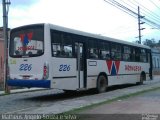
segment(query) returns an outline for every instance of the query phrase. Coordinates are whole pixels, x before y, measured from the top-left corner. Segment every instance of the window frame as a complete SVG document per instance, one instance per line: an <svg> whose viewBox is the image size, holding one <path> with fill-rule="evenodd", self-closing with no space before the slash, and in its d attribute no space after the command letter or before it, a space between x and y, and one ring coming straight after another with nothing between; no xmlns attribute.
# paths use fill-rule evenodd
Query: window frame
<svg viewBox="0 0 160 120"><path fill-rule="evenodd" d="M101 60L111 60L110 42L107 41L100 41L100 42L98 42L99 44L98 44L98 49L99 51L98 52L99 53L99 59L101 59ZM108 59L107 59L107 57L106 58L103 58L101 57L101 50L106 51L106 52L109 52L109 54L108 54ZM102 48L102 46L101 46L102 44L106 44L103 46L103 49L101 49ZM108 51L107 50L106 48L108 47ZM106 46L108 46L106 47ZM107 55L107 54L106 54Z"/></svg>
<svg viewBox="0 0 160 120"><path fill-rule="evenodd" d="M87 58L90 59L97 59L95 60L99 59L99 54L98 43L97 39L93 38L88 38L88 45L87 49L88 47L87 52L88 50L87 54L88 52ZM97 54L94 55L97 55L97 57L90 57L90 51L91 47L96 47L92 49L96 49L97 50ZM92 44L90 43L93 42ZM92 52L94 53L94 51ZM92 45L94 46L91 46Z"/></svg>
<svg viewBox="0 0 160 120"><path fill-rule="evenodd" d="M132 55L131 57L132 53L132 46L126 45L121 46L123 47L122 52L123 50L122 55L122 57L123 61L127 61L131 62L132 60ZM125 52L124 46L125 47L126 47L130 48L130 52ZM129 57L128 61L127 59L124 59L124 54L125 54L129 55L128 59Z"/></svg>
<svg viewBox="0 0 160 120"><path fill-rule="evenodd" d="M73 58L74 56L74 47L72 46L74 46L73 42L74 44L73 38L73 34L61 31L50 29L50 32L51 36L50 34L51 38L51 51L52 57L63 58ZM58 55L54 55L54 49L53 51L54 47L53 49L54 41L55 41L54 38L53 34L56 33L57 33L61 35L61 38L62 36L64 40L64 36L65 38L66 36L71 38L71 44L70 44L72 49L71 56L67 55L69 56L64 55L63 57L62 52L61 55L56 56ZM66 43L62 41L62 38L59 40L61 40L59 44L60 44L60 48L62 45L64 49L65 46L69 46L67 45L66 44ZM61 52L63 51L59 51ZM65 50L64 51L65 53Z"/></svg>
<svg viewBox="0 0 160 120"><path fill-rule="evenodd" d="M123 44L114 42L111 42L110 47L111 45L110 50L110 52L111 56L110 54L111 60L113 60L118 61L116 60L121 61L122 59L122 48ZM112 58L112 52L116 52L114 53L116 56L117 52L119 54L120 52L120 58L118 59ZM112 51L112 49L115 44L117 50L116 51ZM118 51L117 47L118 49L117 45L118 46L120 47L120 51Z"/></svg>
<svg viewBox="0 0 160 120"><path fill-rule="evenodd" d="M15 28L11 30L9 42L10 42L9 47L9 56L13 58L17 58L30 57L38 57L44 55L45 49L45 33L43 32L45 32L44 28L44 24L36 24L34 25L29 25ZM41 40L43 44L41 45L43 45L42 48L42 53L41 51L39 55L37 50L37 54L26 54L26 55L23 53L23 55L14 55L10 53L12 52L14 52L10 50L14 48L11 48L15 46L11 46L14 44L10 44L14 42L13 39L13 38L12 34L16 34L14 33L18 34L15 32L19 32L23 31L24 33L28 33L25 31L33 31L35 29L41 30L42 34L40 35L42 35L41 39L43 40ZM22 52L26 52L27 51L22 51ZM36 38L38 36L37 34ZM37 41L39 41L38 39ZM25 47L24 45L23 47Z"/></svg>
<svg viewBox="0 0 160 120"><path fill-rule="evenodd" d="M148 51L147 53L147 49L143 48L141 48L140 51L140 62L148 63L146 62L148 62L147 55ZM146 59L142 61L141 59L142 56ZM144 50L143 54L142 55L142 50Z"/></svg>

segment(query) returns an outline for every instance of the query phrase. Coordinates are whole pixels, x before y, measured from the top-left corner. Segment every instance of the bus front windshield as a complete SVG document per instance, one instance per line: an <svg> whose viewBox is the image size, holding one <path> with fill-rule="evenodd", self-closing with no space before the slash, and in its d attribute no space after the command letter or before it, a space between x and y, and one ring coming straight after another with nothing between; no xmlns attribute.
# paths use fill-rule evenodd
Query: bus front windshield
<svg viewBox="0 0 160 120"><path fill-rule="evenodd" d="M34 26L29 26L17 28L12 30L11 33L10 38L10 42L9 55L12 57L33 57L42 55L44 52L44 29L43 25L38 25Z"/></svg>

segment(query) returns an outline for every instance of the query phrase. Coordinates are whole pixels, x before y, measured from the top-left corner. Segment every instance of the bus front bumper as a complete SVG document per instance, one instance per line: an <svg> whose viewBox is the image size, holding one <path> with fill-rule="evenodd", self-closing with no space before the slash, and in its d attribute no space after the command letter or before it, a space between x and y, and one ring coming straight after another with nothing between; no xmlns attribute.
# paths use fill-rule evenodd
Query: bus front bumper
<svg viewBox="0 0 160 120"><path fill-rule="evenodd" d="M8 86L12 86L25 87L31 88L32 87L46 88L50 88L51 81L49 80L28 80L14 79L11 79L7 80L7 82Z"/></svg>

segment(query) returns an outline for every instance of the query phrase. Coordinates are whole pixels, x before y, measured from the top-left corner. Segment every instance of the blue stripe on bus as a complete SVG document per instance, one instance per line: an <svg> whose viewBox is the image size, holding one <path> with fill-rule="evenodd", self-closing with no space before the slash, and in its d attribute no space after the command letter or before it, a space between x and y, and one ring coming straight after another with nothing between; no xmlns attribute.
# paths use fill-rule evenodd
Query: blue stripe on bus
<svg viewBox="0 0 160 120"><path fill-rule="evenodd" d="M50 80L25 80L13 79L15 80L11 79L9 80L7 80L7 84L10 86L14 86L25 87L39 87L46 88L50 88Z"/></svg>

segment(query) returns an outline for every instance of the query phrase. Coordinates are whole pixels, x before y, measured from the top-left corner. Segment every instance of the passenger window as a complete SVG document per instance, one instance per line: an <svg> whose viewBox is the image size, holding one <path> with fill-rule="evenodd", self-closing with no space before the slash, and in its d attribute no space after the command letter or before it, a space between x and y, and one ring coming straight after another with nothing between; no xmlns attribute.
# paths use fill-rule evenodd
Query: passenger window
<svg viewBox="0 0 160 120"><path fill-rule="evenodd" d="M123 60L128 61L132 60L131 59L131 48L127 46L124 46L123 49Z"/></svg>
<svg viewBox="0 0 160 120"><path fill-rule="evenodd" d="M102 59L109 60L110 58L109 44L105 42L100 42L99 45L99 55L100 59Z"/></svg>
<svg viewBox="0 0 160 120"><path fill-rule="evenodd" d="M137 48L135 50L135 60L136 62L140 62L140 50L141 49Z"/></svg>
<svg viewBox="0 0 160 120"><path fill-rule="evenodd" d="M66 34L61 32L53 31L55 32L51 32L52 46L52 51L53 49L52 54L52 55L58 57L72 57L72 39L70 35L68 34Z"/></svg>
<svg viewBox="0 0 160 120"><path fill-rule="evenodd" d="M141 51L140 57L140 61L143 62L147 62L147 57L146 50L145 49L141 49L140 53Z"/></svg>
<svg viewBox="0 0 160 120"><path fill-rule="evenodd" d="M88 48L89 52L89 58L97 59L98 57L98 49L96 41L92 40L89 40L89 50Z"/></svg>
<svg viewBox="0 0 160 120"><path fill-rule="evenodd" d="M150 63L150 58L151 60L150 56L150 52L151 51L147 50L147 62Z"/></svg>
<svg viewBox="0 0 160 120"><path fill-rule="evenodd" d="M111 48L112 46L111 51L111 58L114 60L121 60L121 46L117 44L112 43L112 44Z"/></svg>

